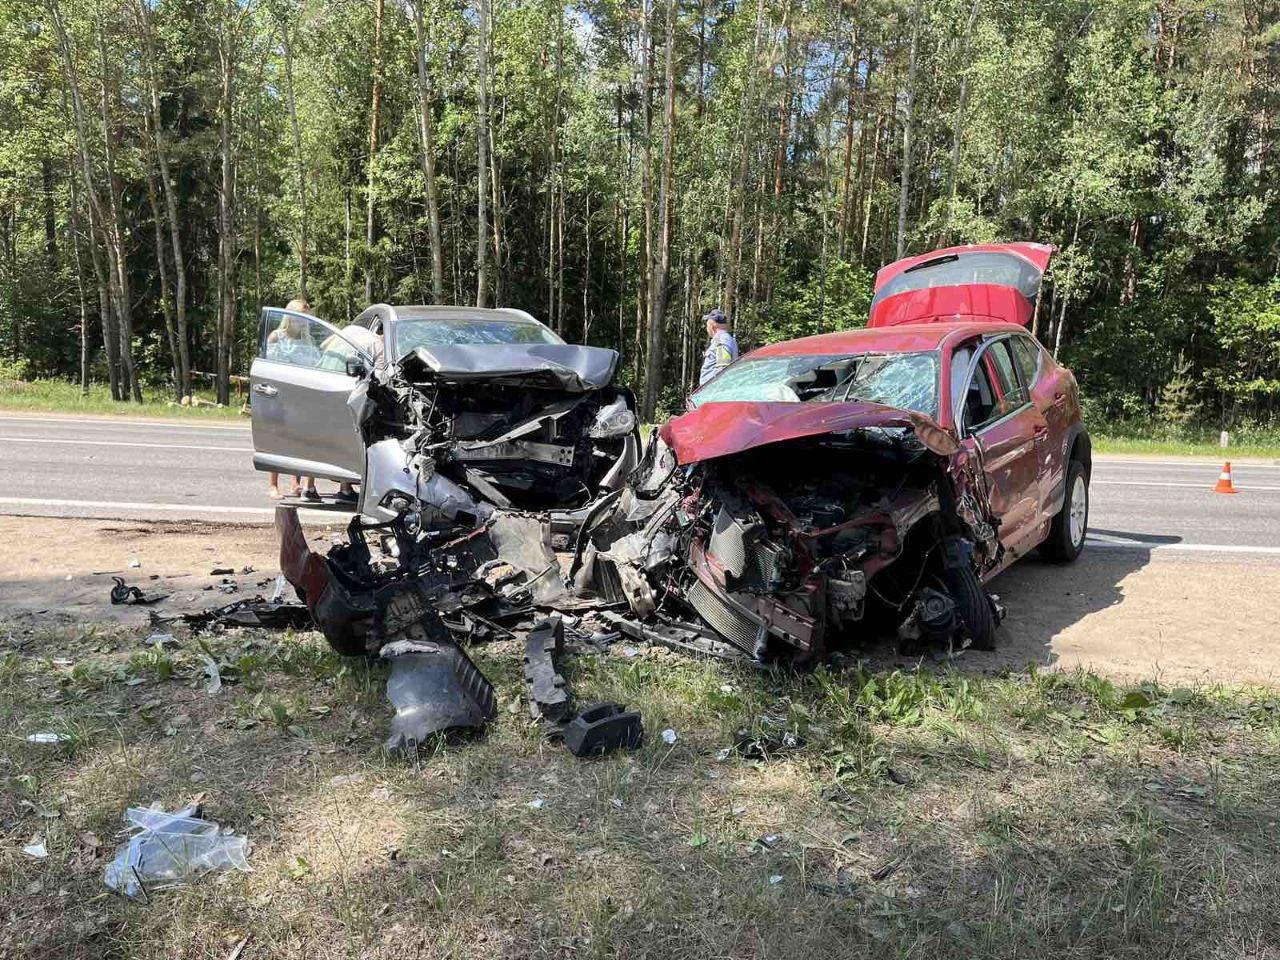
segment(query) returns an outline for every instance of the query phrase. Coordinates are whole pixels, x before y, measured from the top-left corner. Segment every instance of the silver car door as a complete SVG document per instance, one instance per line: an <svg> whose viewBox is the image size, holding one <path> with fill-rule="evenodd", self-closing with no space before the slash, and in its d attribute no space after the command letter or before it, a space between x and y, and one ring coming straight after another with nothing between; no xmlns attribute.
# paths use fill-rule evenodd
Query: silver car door
<svg viewBox="0 0 1280 960"><path fill-rule="evenodd" d="M269 307L262 312L258 355L251 366L252 428L255 469L327 478L342 481L360 481L364 465L364 447L346 403L358 380L348 373L348 361L354 357L371 369L372 361L331 325L313 316Z"/></svg>

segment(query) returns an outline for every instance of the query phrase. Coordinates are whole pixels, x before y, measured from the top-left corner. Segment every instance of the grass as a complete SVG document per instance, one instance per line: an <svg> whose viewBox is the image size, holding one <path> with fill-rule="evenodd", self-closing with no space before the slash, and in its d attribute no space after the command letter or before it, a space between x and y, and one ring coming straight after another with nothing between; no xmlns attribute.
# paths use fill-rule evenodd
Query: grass
<svg viewBox="0 0 1280 960"><path fill-rule="evenodd" d="M174 402L166 389L148 389L144 391L144 402L140 404L112 400L107 384L91 383L88 396L82 395L78 383L59 380L37 380L31 381L0 379L0 410L16 411L74 413L104 415L207 419L240 419L240 404L234 395L231 406L223 408L210 406L184 407ZM212 402L212 393L196 391L196 396Z"/></svg>
<svg viewBox="0 0 1280 960"><path fill-rule="evenodd" d="M961 672L826 670L802 676L754 672L641 647L639 655L577 656L564 666L577 699L617 698L643 711L648 739L640 751L583 763L548 741L520 704L520 649L499 643L472 651L501 694L500 717L480 741L436 745L411 762L381 753L387 718L381 666L335 657L317 635L241 631L150 650L141 629L0 623L0 778L0 955L55 957L224 957L247 935L246 957L792 957L796 956L1027 957L1265 956L1274 949L1280 882L1275 783L1280 772L1280 697L1268 690L1119 686L1089 673L986 676ZM100 884L127 804L181 803L201 794L208 816L252 838L252 870L157 893L147 906L113 896ZM743 728L803 744L756 760L722 754ZM226 685L216 696L204 692L203 653L219 661ZM60 746L28 745L24 735L48 729L69 734ZM19 849L37 835L46 840L48 859L30 860Z"/></svg>
<svg viewBox="0 0 1280 960"><path fill-rule="evenodd" d="M1219 444L1219 428L1204 426L1173 427L1155 423L1135 423L1114 421L1089 427L1094 451L1099 453L1223 457L1247 457L1280 458L1280 428L1266 428L1246 427L1230 431L1230 444L1225 449Z"/></svg>

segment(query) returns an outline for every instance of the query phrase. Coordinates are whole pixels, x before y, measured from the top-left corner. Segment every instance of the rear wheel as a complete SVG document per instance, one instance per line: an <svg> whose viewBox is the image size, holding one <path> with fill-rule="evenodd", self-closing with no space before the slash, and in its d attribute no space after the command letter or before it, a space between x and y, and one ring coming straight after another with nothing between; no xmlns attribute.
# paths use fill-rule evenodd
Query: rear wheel
<svg viewBox="0 0 1280 960"><path fill-rule="evenodd" d="M993 650L995 646L995 633L998 624L992 604L975 571L969 565L957 565L946 570L946 579L949 592L956 605L956 611L970 638L970 647L979 650Z"/></svg>
<svg viewBox="0 0 1280 960"><path fill-rule="evenodd" d="M1070 563L1077 559L1083 548L1088 528L1089 500L1088 479L1083 465L1079 460L1071 459L1068 467L1063 505L1051 524L1049 535L1040 547L1041 554L1048 560L1058 563Z"/></svg>

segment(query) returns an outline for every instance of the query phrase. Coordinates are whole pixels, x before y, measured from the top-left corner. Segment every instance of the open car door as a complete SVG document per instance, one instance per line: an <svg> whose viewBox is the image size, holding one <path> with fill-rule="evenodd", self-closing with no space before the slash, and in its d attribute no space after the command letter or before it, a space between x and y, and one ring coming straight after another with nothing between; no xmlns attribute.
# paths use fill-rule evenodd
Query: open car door
<svg viewBox="0 0 1280 960"><path fill-rule="evenodd" d="M313 316L275 308L262 310L258 355L251 366L252 424L255 469L353 482L361 481L364 464L364 446L346 402L358 381L352 370L373 368L373 361L333 326Z"/></svg>
<svg viewBox="0 0 1280 960"><path fill-rule="evenodd" d="M881 327L912 323L961 320L1004 321L1028 326L1035 315L1042 280L1055 247L1031 242L950 247L892 263L878 270L868 326Z"/></svg>

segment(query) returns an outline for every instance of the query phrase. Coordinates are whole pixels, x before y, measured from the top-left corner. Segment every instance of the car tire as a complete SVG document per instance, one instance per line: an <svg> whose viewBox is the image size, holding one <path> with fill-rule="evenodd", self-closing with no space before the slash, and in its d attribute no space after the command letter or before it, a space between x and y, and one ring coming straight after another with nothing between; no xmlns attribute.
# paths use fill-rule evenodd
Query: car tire
<svg viewBox="0 0 1280 960"><path fill-rule="evenodd" d="M1082 552L1088 529L1089 499L1088 476L1080 460L1072 459L1068 466L1063 504L1060 510L1053 520L1047 537L1040 547L1041 556L1052 562L1064 564L1074 562Z"/></svg>
<svg viewBox="0 0 1280 960"><path fill-rule="evenodd" d="M956 605L956 611L970 638L970 647L979 650L995 650L995 634L998 624L992 604L976 573L969 565L951 567L946 572L947 589Z"/></svg>

